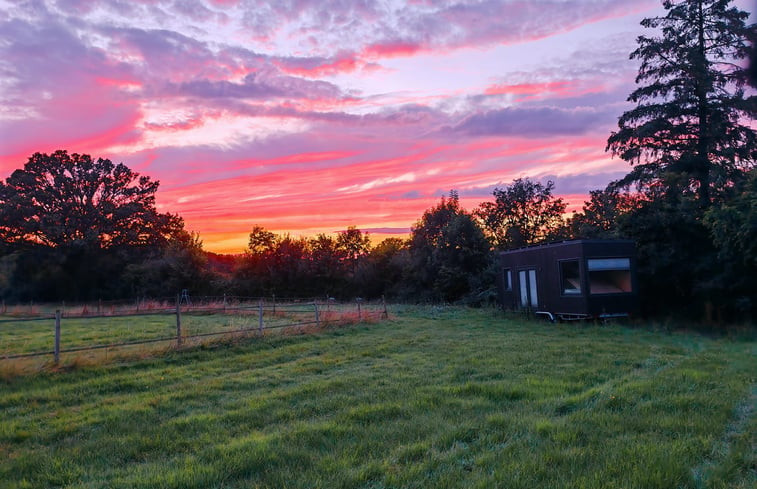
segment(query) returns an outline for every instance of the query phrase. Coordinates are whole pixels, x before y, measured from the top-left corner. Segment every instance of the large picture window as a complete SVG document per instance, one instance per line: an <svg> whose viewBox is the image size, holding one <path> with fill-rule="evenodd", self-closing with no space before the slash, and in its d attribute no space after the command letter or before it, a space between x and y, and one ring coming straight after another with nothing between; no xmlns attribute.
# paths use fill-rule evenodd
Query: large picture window
<svg viewBox="0 0 757 489"><path fill-rule="evenodd" d="M510 269L504 269L503 274L504 286L504 290L507 291L512 291L512 274Z"/></svg>
<svg viewBox="0 0 757 489"><path fill-rule="evenodd" d="M632 291L630 264L630 258L603 258L601 259L587 259L587 265L589 284L590 294L604 294L627 293Z"/></svg>

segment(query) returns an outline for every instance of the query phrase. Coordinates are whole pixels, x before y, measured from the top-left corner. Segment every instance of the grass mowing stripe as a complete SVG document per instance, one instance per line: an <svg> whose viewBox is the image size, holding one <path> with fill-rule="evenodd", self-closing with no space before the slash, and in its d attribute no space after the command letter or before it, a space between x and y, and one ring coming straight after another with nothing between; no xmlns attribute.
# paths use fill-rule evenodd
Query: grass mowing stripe
<svg viewBox="0 0 757 489"><path fill-rule="evenodd" d="M692 469L692 475L697 489L720 487L753 487L757 481L757 417L755 413L757 409L757 385L753 384L747 397L735 407L733 419L728 425L722 437L714 443L710 456ZM727 484L730 479L732 485Z"/></svg>

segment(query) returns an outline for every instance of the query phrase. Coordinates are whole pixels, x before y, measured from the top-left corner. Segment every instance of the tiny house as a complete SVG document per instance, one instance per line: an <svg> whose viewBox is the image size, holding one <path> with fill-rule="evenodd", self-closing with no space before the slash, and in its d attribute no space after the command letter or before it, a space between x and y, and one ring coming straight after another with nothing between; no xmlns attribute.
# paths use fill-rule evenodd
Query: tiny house
<svg viewBox="0 0 757 489"><path fill-rule="evenodd" d="M550 319L570 320L590 318L605 318L629 316L636 311L638 297L635 271L636 263L634 242L627 240L575 240L534 246L502 252L499 256L501 270L498 278L500 300L504 309L515 310L527 310Z"/></svg>

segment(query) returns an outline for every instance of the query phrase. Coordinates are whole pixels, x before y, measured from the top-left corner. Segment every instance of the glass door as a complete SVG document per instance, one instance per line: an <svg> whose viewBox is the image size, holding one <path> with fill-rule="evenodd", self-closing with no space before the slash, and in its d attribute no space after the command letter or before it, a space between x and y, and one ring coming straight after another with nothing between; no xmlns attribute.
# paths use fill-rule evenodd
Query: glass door
<svg viewBox="0 0 757 489"><path fill-rule="evenodd" d="M536 308L538 304L538 296L536 272L535 269L519 270L519 280L520 302L522 308Z"/></svg>

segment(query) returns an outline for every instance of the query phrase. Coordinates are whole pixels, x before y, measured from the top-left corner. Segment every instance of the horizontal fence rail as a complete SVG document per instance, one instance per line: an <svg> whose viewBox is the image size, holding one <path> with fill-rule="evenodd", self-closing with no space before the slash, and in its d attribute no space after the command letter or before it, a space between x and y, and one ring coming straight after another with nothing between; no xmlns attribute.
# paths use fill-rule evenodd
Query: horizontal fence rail
<svg viewBox="0 0 757 489"><path fill-rule="evenodd" d="M52 356L55 364L59 363L62 354L100 350L106 350L163 342L174 343L178 348L187 342L222 336L247 335L263 335L268 331L293 330L337 324L353 323L388 318L386 302L364 302L360 300L352 302L339 302L332 300L259 298L231 296L190 298L180 295L173 299L173 304L165 299L144 300L127 303L59 304L2 306L0 317L0 361L35 357Z"/></svg>

